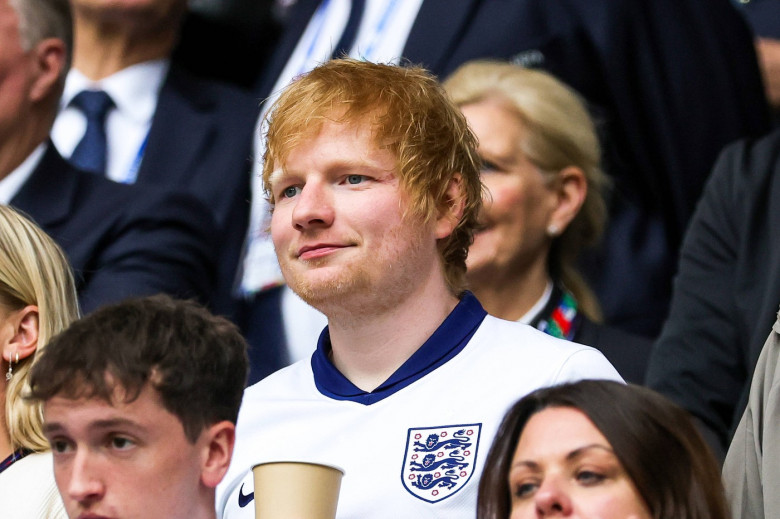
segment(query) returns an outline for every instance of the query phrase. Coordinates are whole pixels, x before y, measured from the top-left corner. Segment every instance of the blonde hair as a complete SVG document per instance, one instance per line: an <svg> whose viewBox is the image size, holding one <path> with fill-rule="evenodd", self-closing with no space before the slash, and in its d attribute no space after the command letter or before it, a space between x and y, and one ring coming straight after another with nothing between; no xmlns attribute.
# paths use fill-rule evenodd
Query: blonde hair
<svg viewBox="0 0 780 519"><path fill-rule="evenodd" d="M606 206L603 193L609 187L609 180L600 168L601 152L594 124L580 96L572 89L549 74L507 63L488 61L473 61L460 66L444 83L444 88L459 107L489 99L497 99L506 103L521 120L526 130L522 149L527 159L551 178L568 166L576 166L584 172L587 184L587 195L579 212L563 232L553 240L547 263L550 275L571 291L586 316L595 321L601 321L601 311L596 297L576 268L576 258L584 247L596 245L600 238L606 222Z"/></svg>
<svg viewBox="0 0 780 519"><path fill-rule="evenodd" d="M0 304L14 312L32 304L38 307L38 340L36 352L27 358L14 362L13 375L6 387L5 410L6 423L13 448L21 447L35 451L47 450L49 446L42 433L42 411L41 404L26 401L23 396L29 389L29 371L50 339L78 318L79 312L74 281L68 261L59 246L35 224L17 211L7 206L0 205Z"/></svg>
<svg viewBox="0 0 780 519"><path fill-rule="evenodd" d="M266 153L263 174L264 187L271 203L270 180L272 172L284 164L291 150L319 130L326 119L341 122L369 122L375 142L393 152L396 158L400 184L410 199L410 212L429 220L450 203L447 192L450 181L459 173L461 177L461 193L464 203L463 215L450 236L439 241L440 255L449 289L457 295L465 288L465 259L472 240L481 203L480 161L476 149L476 141L459 109L449 99L436 79L427 71L419 67L404 67L366 62L347 58L331 60L291 83L269 110Z"/></svg>

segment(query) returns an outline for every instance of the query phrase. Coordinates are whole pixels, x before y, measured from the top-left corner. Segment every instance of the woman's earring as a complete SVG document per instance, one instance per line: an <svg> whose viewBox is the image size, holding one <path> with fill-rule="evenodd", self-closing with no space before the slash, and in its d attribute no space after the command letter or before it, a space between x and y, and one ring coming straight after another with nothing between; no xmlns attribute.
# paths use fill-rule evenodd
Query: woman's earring
<svg viewBox="0 0 780 519"><path fill-rule="evenodd" d="M554 238L558 236L559 232L559 231L558 227L554 224L550 224L547 228L546 230L549 237Z"/></svg>
<svg viewBox="0 0 780 519"><path fill-rule="evenodd" d="M13 360L9 360L9 365L8 370L5 377L6 381L10 381L13 375L13 371L12 367L13 363ZM18 351L15 356L15 360L18 365L19 360L19 356Z"/></svg>

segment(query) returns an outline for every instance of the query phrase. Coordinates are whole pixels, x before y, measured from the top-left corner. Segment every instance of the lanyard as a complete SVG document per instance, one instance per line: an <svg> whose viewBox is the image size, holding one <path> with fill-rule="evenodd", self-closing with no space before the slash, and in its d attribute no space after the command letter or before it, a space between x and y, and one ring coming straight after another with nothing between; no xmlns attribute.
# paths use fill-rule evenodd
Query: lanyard
<svg viewBox="0 0 780 519"><path fill-rule="evenodd" d="M128 184L132 184L136 182L138 174L149 138L149 132L147 132L135 157L125 177L118 180L121 183Z"/></svg>

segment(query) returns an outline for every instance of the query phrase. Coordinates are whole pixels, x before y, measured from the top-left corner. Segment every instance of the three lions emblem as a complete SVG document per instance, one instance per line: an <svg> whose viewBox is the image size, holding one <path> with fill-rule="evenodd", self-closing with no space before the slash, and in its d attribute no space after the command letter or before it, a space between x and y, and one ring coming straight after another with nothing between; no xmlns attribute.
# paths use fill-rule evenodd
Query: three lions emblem
<svg viewBox="0 0 780 519"><path fill-rule="evenodd" d="M423 428L409 428L401 477L405 489L419 499L432 503L448 498L461 489L472 478L481 428L481 424L465 424Z"/></svg>

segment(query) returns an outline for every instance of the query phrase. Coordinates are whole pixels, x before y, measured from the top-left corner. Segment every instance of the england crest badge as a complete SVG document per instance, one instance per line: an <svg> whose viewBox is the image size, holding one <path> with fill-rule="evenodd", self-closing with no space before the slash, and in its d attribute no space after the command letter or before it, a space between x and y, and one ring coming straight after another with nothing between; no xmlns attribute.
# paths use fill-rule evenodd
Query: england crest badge
<svg viewBox="0 0 780 519"><path fill-rule="evenodd" d="M467 424L420 428L409 428L402 470L402 482L407 491L419 499L432 503L448 498L463 488L473 475L482 424Z"/></svg>

